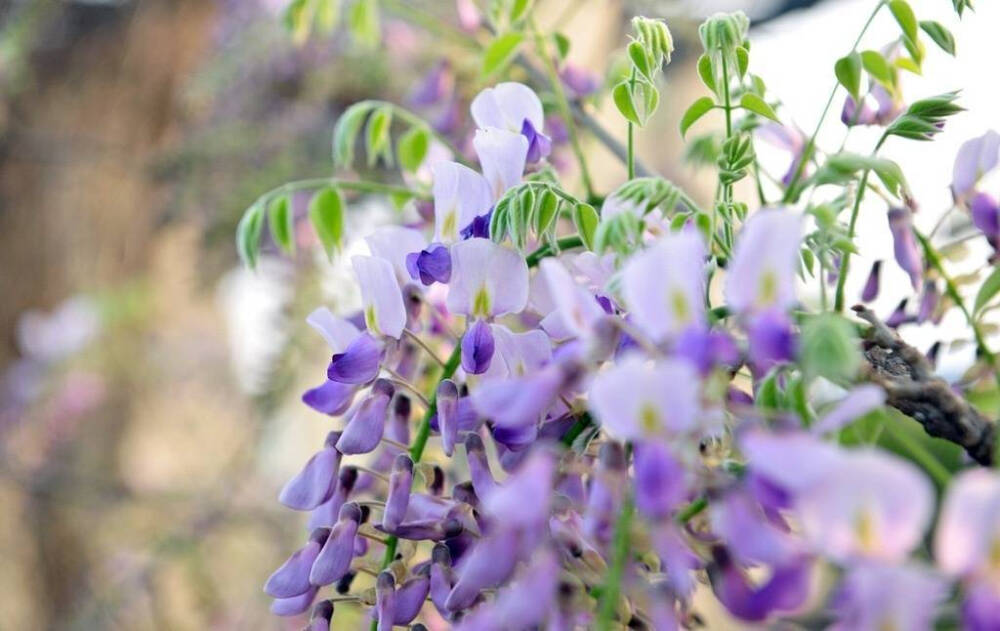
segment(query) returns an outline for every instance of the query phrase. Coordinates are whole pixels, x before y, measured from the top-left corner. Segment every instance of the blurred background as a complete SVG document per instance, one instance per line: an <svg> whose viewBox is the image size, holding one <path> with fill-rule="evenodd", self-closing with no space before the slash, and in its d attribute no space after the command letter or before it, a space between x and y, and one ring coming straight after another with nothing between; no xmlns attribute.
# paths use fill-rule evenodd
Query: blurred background
<svg viewBox="0 0 1000 631"><path fill-rule="evenodd" d="M321 380L328 355L322 340L303 327L303 316L321 303L347 313L357 300L345 271L305 246L294 259L266 253L256 273L240 268L232 237L239 214L261 194L289 180L331 175L330 134L339 113L354 100L380 98L409 106L465 147L470 127L466 105L481 87L479 60L383 9L375 49L363 46L339 27L305 37L282 24L287 0L0 0L0 552L0 629L276 629L302 626L269 616L261 584L301 538L303 525L275 502L277 491L322 441L330 422L299 403L300 392ZM684 163L677 118L703 90L694 75L698 20L713 11L744 8L755 22L751 71L763 76L786 124L811 132L832 82L832 61L847 52L874 0L725 0L703 1L537 0L541 27L556 27L573 41L563 79L617 138L625 129L608 101L604 78L615 71L632 14L667 18L678 42L659 113L638 140L641 159L703 200L712 198L713 174ZM914 0L920 19L939 19L957 35L957 58L930 51L923 77L905 77L908 98L962 88L967 114L956 118L934 144L890 143L885 152L902 163L922 208L916 222L926 230L949 205L950 164L960 143L1000 124L1000 86L992 69L1000 10L988 3L959 23L948 0ZM401 2L458 31L475 19L476 1ZM353 199L349 231L353 239L395 215L384 199ZM605 148L587 139L598 191L609 192L625 172ZM862 253L884 251L890 235L876 200L862 219ZM901 270L884 269L882 310L886 316L906 286ZM838 97L819 144L836 148L844 138ZM863 44L878 49L897 33L890 17L882 15ZM912 332L918 345L949 336L948 319L939 327ZM847 146L867 153L879 131L860 129ZM573 163L564 143L552 159L573 183ZM776 150L769 156L779 177L787 157ZM871 258L847 287L857 294ZM967 259L970 272L985 265L981 254ZM962 344L954 344L953 365L962 368Z"/></svg>

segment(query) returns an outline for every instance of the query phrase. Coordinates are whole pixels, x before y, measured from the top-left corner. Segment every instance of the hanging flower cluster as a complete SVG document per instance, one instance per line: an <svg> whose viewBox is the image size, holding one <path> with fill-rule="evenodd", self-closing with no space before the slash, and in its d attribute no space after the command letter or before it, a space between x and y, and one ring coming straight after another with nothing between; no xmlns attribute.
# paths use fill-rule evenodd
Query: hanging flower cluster
<svg viewBox="0 0 1000 631"><path fill-rule="evenodd" d="M684 117L682 132L713 108L725 111L727 133L718 156L719 195L708 213L669 181L639 176L630 150L628 181L605 198L567 194L545 160L551 149L542 100L525 84L504 81L482 91L471 103L477 166L439 159L429 164L433 216L415 224L382 226L366 237L370 253L350 259L363 302L360 313L339 317L321 306L307 320L331 348L325 381L302 396L304 404L335 419L324 444L279 494L282 505L308 513L308 536L263 586L279 616L313 612L310 630L331 629L338 607L360 603L377 630L437 623L465 630L620 628L677 629L698 626L694 592L709 589L732 616L751 623L782 618L840 629L927 629L947 614L971 629L996 629L1000 618L1000 475L970 463L961 473L945 467L908 433L895 451L878 447L877 434L908 420L888 417L888 405L959 445L981 464L992 462L997 431L932 371L930 361L899 338L892 326L858 306L872 333L862 342L859 323L840 315L856 217L870 174L879 179L891 204L887 211L895 259L922 295L920 322L938 310L937 281L962 301L930 241L912 226L913 204L898 165L882 158L840 153L816 162L813 136L762 119L778 119L757 78L748 74L747 19L738 14L713 16L699 31L705 50L698 72L714 96L698 100ZM865 53L838 61L837 78L848 91L844 123L885 126L883 138L933 136L958 109L951 94L904 105L895 74ZM633 70L613 91L632 135L656 106L654 77L674 46L664 23L639 17L629 55ZM961 147L952 191L993 246L999 234L996 203L975 186L997 164L1000 137L992 132ZM794 153L776 200L752 210L736 199L733 184L758 167L751 140L753 130ZM804 187L855 186L850 223L837 219L846 204L798 205ZM377 139L391 108L367 104L338 128L357 131L369 114L369 154L387 151ZM324 244L337 241L339 199L309 211ZM809 310L799 288L818 261L821 308ZM868 69L877 113L860 98L858 68ZM905 42L912 38L905 3L892 2ZM880 262L860 294L868 302L879 294ZM987 376L997 368L973 321ZM879 56L884 65L902 58L898 44ZM835 307L826 304L826 284L837 286ZM244 221L241 234L260 230L258 218ZM734 127L729 118L739 109L746 118ZM920 25L937 42L942 32ZM340 137L340 153L354 150Z"/></svg>

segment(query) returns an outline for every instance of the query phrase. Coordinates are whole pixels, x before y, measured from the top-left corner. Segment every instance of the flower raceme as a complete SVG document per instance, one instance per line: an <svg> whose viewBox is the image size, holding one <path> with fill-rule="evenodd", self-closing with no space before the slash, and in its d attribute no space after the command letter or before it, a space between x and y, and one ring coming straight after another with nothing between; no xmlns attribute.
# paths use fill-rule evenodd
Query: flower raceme
<svg viewBox="0 0 1000 631"><path fill-rule="evenodd" d="M875 383L859 384L856 366L833 376L815 361L837 354L840 331L802 324L811 299L800 292L804 252L829 236L811 232L821 213L770 205L743 214L728 198L711 219L686 197L635 192L637 179L604 198L601 214L550 180L545 108L531 87L509 82L484 89L470 105L478 169L442 158L429 164L434 216L407 226L382 226L365 238L369 253L350 259L361 296L361 312L342 318L321 307L306 319L330 347L325 380L301 397L310 408L335 419L324 444L279 493L282 505L309 513L310 536L264 583L276 615L297 616L316 603L310 629L336 628L335 607L361 605L377 630L441 619L456 629L608 629L616 617L631 628L690 629L698 619L694 594L702 583L734 617L751 623L804 615L821 600L836 629L928 629L949 596L949 580L961 587L955 606L970 629L990 629L1000 605L1000 477L986 470L960 474L947 489L930 562L916 554L934 522L935 488L915 463L860 441L900 395ZM1000 237L997 206L979 182L998 163L995 133L962 145L951 190L994 245ZM932 320L943 300L941 271L929 272L906 203L887 211L896 260L922 293L920 323ZM534 223L547 194L555 200L553 223L561 232L572 222L582 234L560 239L541 230L519 241L490 230L516 200ZM757 129L793 154L785 185L807 173L825 175L822 164L809 164L812 140L790 127L766 124ZM735 62L744 54L745 18L722 30L704 64ZM848 101L845 123L885 125L899 111L873 87L879 111ZM599 248L584 218L630 231L622 247ZM836 586L828 596L816 593L815 573L836 567ZM861 295L868 302L879 295L881 260L873 266ZM436 77L413 98L438 100L442 79Z"/></svg>

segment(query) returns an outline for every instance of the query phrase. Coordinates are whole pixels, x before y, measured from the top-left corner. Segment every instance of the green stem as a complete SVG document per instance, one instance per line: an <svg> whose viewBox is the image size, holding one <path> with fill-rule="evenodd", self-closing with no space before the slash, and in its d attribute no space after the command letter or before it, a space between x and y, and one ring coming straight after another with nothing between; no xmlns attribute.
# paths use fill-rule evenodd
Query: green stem
<svg viewBox="0 0 1000 631"><path fill-rule="evenodd" d="M850 252L846 251L842 253L835 294L835 299L834 310L841 313L844 309L846 280L849 268ZM870 173L870 169L865 169L862 174L852 209L848 229L848 239L853 240L856 230L856 225L862 200L867 189L868 180ZM873 158L887 138L887 134L883 133L872 153Z"/></svg>
<svg viewBox="0 0 1000 631"><path fill-rule="evenodd" d="M601 594L598 611L598 616L595 627L599 631L607 631L611 629L621 591L621 585L627 559L629 555L631 525L634 509L634 500L630 491L625 489L622 507L616 523L612 543L612 557L607 579ZM632 450L628 449L627 454Z"/></svg>
<svg viewBox="0 0 1000 631"><path fill-rule="evenodd" d="M572 445L575 440L589 427L593 424L593 420L588 412L584 412L579 416L574 424L564 435L561 440L562 444L568 447Z"/></svg>
<svg viewBox="0 0 1000 631"><path fill-rule="evenodd" d="M723 92L724 103L723 106L725 114L726 134L727 141L732 137L732 109L728 71L728 67L725 54L721 58L722 70ZM732 202L732 184L725 184L723 188L723 197L726 202Z"/></svg>
<svg viewBox="0 0 1000 631"><path fill-rule="evenodd" d="M685 523L695 516L704 511L708 507L708 502L706 498L702 497L693 501L676 515L676 521L681 524Z"/></svg>
<svg viewBox="0 0 1000 631"><path fill-rule="evenodd" d="M536 41L536 47L541 58L552 90L555 96L558 109L567 126L567 130L571 146L579 165L582 182L588 199L594 197L594 191L585 156L581 148L574 118L561 81L551 56L548 51L545 39L537 29L532 18L530 22L530 26Z"/></svg>
<svg viewBox="0 0 1000 631"><path fill-rule="evenodd" d="M540 247L526 256L526 261L529 267L535 267L544 258L555 254L549 244L545 244ZM583 246L582 238L578 235L573 235L557 239L556 244L559 251L576 248Z"/></svg>
<svg viewBox="0 0 1000 631"><path fill-rule="evenodd" d="M265 193L258 198L257 203L265 202L276 196L303 190L314 190L326 187L331 187L343 190L359 192L393 195L408 195L418 199L429 200L431 195L403 186L365 180L350 180L328 177L298 180L286 183Z"/></svg>
<svg viewBox="0 0 1000 631"><path fill-rule="evenodd" d="M634 125L630 119L627 123L627 177L630 181L635 178L634 147ZM632 66L629 82L630 86L630 90L634 90L636 75L636 68Z"/></svg>
<svg viewBox="0 0 1000 631"><path fill-rule="evenodd" d="M782 198L782 203L790 202L794 195L798 183L804 172L805 166L810 160L815 146L816 138L827 116L838 89L840 83L835 83L830 93L817 123L804 148L802 157L788 185ZM879 0L855 40L850 52L856 51L863 37L881 8L885 4L885 0Z"/></svg>
<svg viewBox="0 0 1000 631"><path fill-rule="evenodd" d="M927 262L941 277L945 284L946 292L963 314L972 330L977 348L981 356L988 362L998 386L1000 386L1000 374L997 370L996 357L986 344L985 337L978 323L966 305L954 281L945 270L940 257L928 238L915 229L914 233L921 245Z"/></svg>

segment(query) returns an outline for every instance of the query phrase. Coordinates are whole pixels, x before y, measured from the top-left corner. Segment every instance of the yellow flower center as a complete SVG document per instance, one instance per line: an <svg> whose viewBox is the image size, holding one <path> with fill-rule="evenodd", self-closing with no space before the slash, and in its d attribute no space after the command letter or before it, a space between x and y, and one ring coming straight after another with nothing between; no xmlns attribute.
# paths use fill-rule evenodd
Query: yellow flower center
<svg viewBox="0 0 1000 631"><path fill-rule="evenodd" d="M771 269L767 269L761 274L758 292L759 302L760 305L768 305L774 302L777 298L778 284L778 279L776 273Z"/></svg>
<svg viewBox="0 0 1000 631"><path fill-rule="evenodd" d="M364 313L366 326L374 335L379 335L380 333L376 320L376 313L374 304L367 306Z"/></svg>
<svg viewBox="0 0 1000 631"><path fill-rule="evenodd" d="M484 318L489 317L491 310L491 299L485 284L482 285L474 296L472 312L474 316Z"/></svg>
<svg viewBox="0 0 1000 631"><path fill-rule="evenodd" d="M673 312L675 318L678 324L685 324L689 322L691 318L691 309L686 297L680 290L674 290L670 296L670 306Z"/></svg>
<svg viewBox="0 0 1000 631"><path fill-rule="evenodd" d="M641 428L646 432L652 433L658 430L661 424L661 420L657 411L650 403L644 403L640 409L639 415Z"/></svg>

